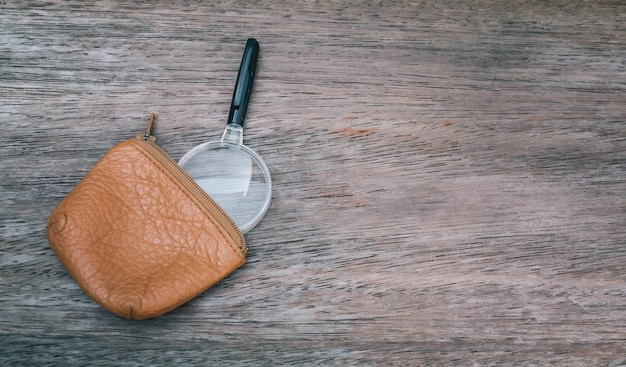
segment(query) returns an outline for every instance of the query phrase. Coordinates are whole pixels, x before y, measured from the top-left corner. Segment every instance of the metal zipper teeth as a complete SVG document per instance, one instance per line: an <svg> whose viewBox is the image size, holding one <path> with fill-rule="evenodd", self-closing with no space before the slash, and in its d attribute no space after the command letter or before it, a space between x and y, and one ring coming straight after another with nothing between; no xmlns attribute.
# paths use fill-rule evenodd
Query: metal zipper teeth
<svg viewBox="0 0 626 367"><path fill-rule="evenodd" d="M247 247L244 235L233 220L228 215L192 178L189 174L185 171L157 144L152 140L147 140L142 137L138 137L135 141L139 144L144 146L151 150L154 149L159 154L153 154L153 152L149 151L153 157L159 161L168 171L176 176L182 176L185 180L180 181L187 187L191 194L199 200L207 210L212 211L215 209L222 215L220 217L227 221L235 230L234 237L232 231L229 231L227 226L224 226L226 230L230 232L231 236L239 239L238 247L243 251L244 255L247 253ZM196 192L190 190L186 183L191 184ZM210 205L207 205L203 202L207 200Z"/></svg>

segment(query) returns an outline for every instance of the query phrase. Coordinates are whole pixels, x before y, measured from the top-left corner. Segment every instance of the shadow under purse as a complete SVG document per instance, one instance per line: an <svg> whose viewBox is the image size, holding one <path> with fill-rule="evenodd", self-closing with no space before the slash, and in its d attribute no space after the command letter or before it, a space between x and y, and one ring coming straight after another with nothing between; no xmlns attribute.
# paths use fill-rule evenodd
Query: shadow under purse
<svg viewBox="0 0 626 367"><path fill-rule="evenodd" d="M155 138L149 134L155 117L151 114L147 131L144 135L118 143L103 157L56 207L47 221L47 237L51 247L63 265L83 290L100 305L119 316L130 319L144 319L157 316L172 310L195 297L245 263L247 248L243 234L223 210L155 143Z"/></svg>

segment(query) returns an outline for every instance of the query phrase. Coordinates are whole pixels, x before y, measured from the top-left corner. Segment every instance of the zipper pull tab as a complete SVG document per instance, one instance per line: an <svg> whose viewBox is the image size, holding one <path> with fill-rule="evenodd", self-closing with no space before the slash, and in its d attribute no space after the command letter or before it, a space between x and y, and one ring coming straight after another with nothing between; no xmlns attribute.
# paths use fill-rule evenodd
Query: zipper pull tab
<svg viewBox="0 0 626 367"><path fill-rule="evenodd" d="M136 138L142 140L155 142L156 138L153 136L151 134L152 127L155 119L155 114L151 112L150 116L147 129L145 133L142 135L137 135Z"/></svg>

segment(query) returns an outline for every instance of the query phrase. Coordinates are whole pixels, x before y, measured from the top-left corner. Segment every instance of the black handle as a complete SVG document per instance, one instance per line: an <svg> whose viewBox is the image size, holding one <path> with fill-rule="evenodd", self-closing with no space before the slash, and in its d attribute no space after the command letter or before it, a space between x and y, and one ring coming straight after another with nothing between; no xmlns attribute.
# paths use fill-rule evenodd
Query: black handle
<svg viewBox="0 0 626 367"><path fill-rule="evenodd" d="M253 38L249 38L247 41L239 71L234 91L229 114L228 124L234 123L243 127L245 117L248 104L255 75L258 57L260 48L258 42Z"/></svg>

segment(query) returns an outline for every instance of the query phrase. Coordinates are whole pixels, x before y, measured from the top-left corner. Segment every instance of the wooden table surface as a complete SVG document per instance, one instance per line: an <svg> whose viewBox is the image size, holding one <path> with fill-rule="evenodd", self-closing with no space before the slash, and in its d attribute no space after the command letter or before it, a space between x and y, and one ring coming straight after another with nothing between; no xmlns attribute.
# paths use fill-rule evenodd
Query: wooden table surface
<svg viewBox="0 0 626 367"><path fill-rule="evenodd" d="M185 1L7 2L0 3L0 199L0 365L116 365L315 366L330 365L387 366L509 366L514 365L625 366L626 360L626 4L622 1L480 1L299 2L262 0L255 2L222 1L206 3ZM128 321L111 315L86 296L58 262L45 237L45 220L55 206L111 146L144 130L150 111L157 114L155 134L161 146L176 159L195 145L221 136L243 48L247 37L256 37L262 46L259 67L248 115L245 142L264 158L274 178L273 203L262 223L246 235L250 250L247 264L189 303L164 316L144 321Z"/></svg>

